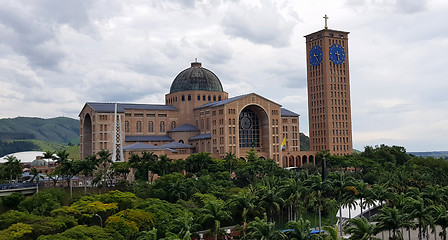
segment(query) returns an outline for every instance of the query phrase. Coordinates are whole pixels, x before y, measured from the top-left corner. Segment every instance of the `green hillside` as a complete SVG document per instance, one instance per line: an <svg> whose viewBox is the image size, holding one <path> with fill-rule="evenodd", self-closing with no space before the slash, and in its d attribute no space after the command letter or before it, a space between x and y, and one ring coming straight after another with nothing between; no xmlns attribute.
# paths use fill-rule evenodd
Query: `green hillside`
<svg viewBox="0 0 448 240"><path fill-rule="evenodd" d="M33 139L46 141L63 143L67 144L69 143L75 145L79 144L79 120L65 117L60 117L48 119L25 117L18 117L16 118L0 119L0 140L3 141L14 140Z"/></svg>

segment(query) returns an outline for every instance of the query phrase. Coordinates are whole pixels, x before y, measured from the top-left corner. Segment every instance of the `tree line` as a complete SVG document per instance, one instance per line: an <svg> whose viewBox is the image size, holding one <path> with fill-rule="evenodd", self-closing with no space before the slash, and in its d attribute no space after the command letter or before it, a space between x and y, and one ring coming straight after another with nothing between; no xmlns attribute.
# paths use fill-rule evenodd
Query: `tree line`
<svg viewBox="0 0 448 240"><path fill-rule="evenodd" d="M319 166L306 166L296 171L283 170L272 160L259 158L254 150L249 151L245 162L230 153L223 159L216 159L205 153L193 154L185 159L170 159L165 155L157 156L152 153L133 155L125 163L112 163L108 152L104 151L80 161L73 161L61 152L57 153L57 174L68 180L73 176L95 179L96 185L109 185L113 183L122 190L96 195L87 194L70 197L57 189L47 189L27 198L16 194L1 199L3 207L10 210L0 215L0 236L13 236L18 239L189 239L203 233L213 239L222 239L226 234L222 227L232 226L240 233L239 237L245 239L341 239L343 234L353 239L376 239L386 233L393 239L408 239L403 230L415 228L421 238L437 235L446 240L448 192L448 163L441 159L415 157L407 154L403 147L381 145L374 147L366 147L365 152L344 156L331 156L324 152L317 154L318 163L326 160L329 172L326 178L322 179ZM363 210L376 205L378 213L371 217L354 218L350 216L337 224L337 211L342 208L353 208L358 203ZM131 170L136 180L132 182L125 181ZM321 234L311 234L310 228L325 231ZM118 184L114 179L122 179Z"/></svg>

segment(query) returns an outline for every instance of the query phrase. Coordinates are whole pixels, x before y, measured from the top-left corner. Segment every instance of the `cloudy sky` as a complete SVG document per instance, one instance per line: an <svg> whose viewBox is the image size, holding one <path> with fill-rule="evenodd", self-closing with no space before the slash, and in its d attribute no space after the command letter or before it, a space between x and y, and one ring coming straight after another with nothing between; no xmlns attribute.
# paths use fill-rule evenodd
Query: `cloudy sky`
<svg viewBox="0 0 448 240"><path fill-rule="evenodd" d="M143 0L139 1L109 0L46 0L32 1L4 0L0 6L0 118L23 116L50 117L64 116L76 118L86 101L106 102L163 103L172 81L180 71L189 67L195 58L219 77L230 96L254 92L279 103L284 107L301 115L300 130L308 135L305 35L324 28L323 14L329 15L328 28L350 32L349 47L354 147L361 150L367 145L372 146L382 144L405 146L408 151L448 150L448 29L448 0L315 0L311 1L275 0Z"/></svg>

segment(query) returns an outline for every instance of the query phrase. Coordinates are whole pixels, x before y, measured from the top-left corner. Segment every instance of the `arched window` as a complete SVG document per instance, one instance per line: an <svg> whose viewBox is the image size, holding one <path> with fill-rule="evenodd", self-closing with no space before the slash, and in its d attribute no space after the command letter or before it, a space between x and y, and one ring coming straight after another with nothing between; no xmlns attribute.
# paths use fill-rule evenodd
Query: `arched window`
<svg viewBox="0 0 448 240"><path fill-rule="evenodd" d="M207 96L203 95L203 101L206 101L206 97Z"/></svg>
<svg viewBox="0 0 448 240"><path fill-rule="evenodd" d="M218 96L218 101L221 101L221 96Z"/></svg>
<svg viewBox="0 0 448 240"><path fill-rule="evenodd" d="M177 128L176 127L176 123L177 122L173 121L171 123L171 129Z"/></svg>
<svg viewBox="0 0 448 240"><path fill-rule="evenodd" d="M240 147L260 147L260 123L258 117L255 112L250 109L246 108L239 114L239 143Z"/></svg>
<svg viewBox="0 0 448 240"><path fill-rule="evenodd" d="M126 119L125 124L125 132L130 132L129 120L128 122Z"/></svg>
<svg viewBox="0 0 448 240"><path fill-rule="evenodd" d="M201 100L199 93L197 96L197 100L200 101L200 98Z"/></svg>
<svg viewBox="0 0 448 240"><path fill-rule="evenodd" d="M211 101L211 95L208 95L208 101Z"/></svg>
<svg viewBox="0 0 448 240"><path fill-rule="evenodd" d="M160 132L165 132L165 123L166 122L162 121L160 123Z"/></svg>
<svg viewBox="0 0 448 240"><path fill-rule="evenodd" d="M216 95L213 96L213 101L216 101Z"/></svg>
<svg viewBox="0 0 448 240"><path fill-rule="evenodd" d="M148 124L148 132L154 132L154 125L153 121L150 121Z"/></svg>
<svg viewBox="0 0 448 240"><path fill-rule="evenodd" d="M188 94L188 101L191 101L191 96L192 95Z"/></svg>
<svg viewBox="0 0 448 240"><path fill-rule="evenodd" d="M185 95L182 95L182 99L181 97L182 101L185 101Z"/></svg>
<svg viewBox="0 0 448 240"><path fill-rule="evenodd" d="M142 122L141 121L137 121L136 124L136 132L142 132Z"/></svg>

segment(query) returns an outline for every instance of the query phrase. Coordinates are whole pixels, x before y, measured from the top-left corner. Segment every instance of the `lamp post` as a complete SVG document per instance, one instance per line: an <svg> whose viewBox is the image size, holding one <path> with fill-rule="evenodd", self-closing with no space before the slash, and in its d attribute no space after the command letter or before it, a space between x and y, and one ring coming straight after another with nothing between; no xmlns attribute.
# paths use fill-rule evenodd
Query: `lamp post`
<svg viewBox="0 0 448 240"><path fill-rule="evenodd" d="M93 215L97 217L100 219L100 223L101 229L103 227L103 223L102 218L100 215L96 214Z"/></svg>

